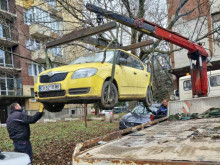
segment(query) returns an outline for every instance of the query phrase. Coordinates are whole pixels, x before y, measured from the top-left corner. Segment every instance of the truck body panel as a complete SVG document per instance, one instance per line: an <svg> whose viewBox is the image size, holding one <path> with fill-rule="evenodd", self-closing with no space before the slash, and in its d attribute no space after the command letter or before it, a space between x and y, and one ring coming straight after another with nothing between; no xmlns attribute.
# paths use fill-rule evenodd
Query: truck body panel
<svg viewBox="0 0 220 165"><path fill-rule="evenodd" d="M215 108L220 108L220 96L215 96L217 97L204 97L196 98L185 100L183 100L169 101L168 106L168 111L169 115L173 115L179 113L199 113L199 114L204 112L209 109L214 107Z"/></svg>
<svg viewBox="0 0 220 165"><path fill-rule="evenodd" d="M166 121L137 132L133 133L116 140L107 143L84 151L73 157L73 164L83 165L90 164L96 164L100 165L105 164L220 164L220 118L214 118L210 119L199 119L183 121Z"/></svg>

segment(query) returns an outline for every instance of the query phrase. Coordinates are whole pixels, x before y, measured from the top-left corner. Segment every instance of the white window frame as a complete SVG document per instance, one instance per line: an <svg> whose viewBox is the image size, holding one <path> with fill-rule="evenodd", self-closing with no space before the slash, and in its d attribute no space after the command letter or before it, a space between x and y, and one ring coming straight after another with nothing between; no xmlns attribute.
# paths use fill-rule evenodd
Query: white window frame
<svg viewBox="0 0 220 165"><path fill-rule="evenodd" d="M14 64L13 55L10 53L12 64L6 64L6 52L4 50L0 49L1 52L2 50L3 54L3 63L0 63L0 64L4 64L2 65L0 65L0 66L9 67L10 67L14 68ZM12 53L12 48L11 51ZM7 66L7 65L8 65L9 66Z"/></svg>
<svg viewBox="0 0 220 165"><path fill-rule="evenodd" d="M6 0L7 2L7 10L5 11L9 11L9 5L8 0ZM3 10L2 7L2 3L0 3L0 9ZM0 0L0 2L1 2L1 1Z"/></svg>
<svg viewBox="0 0 220 165"><path fill-rule="evenodd" d="M43 71L44 71L44 69L40 64L34 63L28 63L28 75L31 76L36 76ZM39 69L39 65L40 66L42 70L41 71L40 73ZM36 68L33 67L36 66ZM30 67L31 65L31 69Z"/></svg>
<svg viewBox="0 0 220 165"><path fill-rule="evenodd" d="M26 40L26 49L34 51L34 50L38 50L41 49L41 45L40 41L33 39L30 38ZM39 48L37 44L39 43Z"/></svg>
<svg viewBox="0 0 220 165"><path fill-rule="evenodd" d="M47 4L52 7L56 9L57 7L57 0L46 0Z"/></svg>
<svg viewBox="0 0 220 165"><path fill-rule="evenodd" d="M48 49L48 51L52 53L54 55L52 56L63 57L63 50L61 46L56 46L56 47Z"/></svg>
<svg viewBox="0 0 220 165"><path fill-rule="evenodd" d="M61 24L61 21L64 21L51 16L50 13L37 7L34 7L28 10L24 11L24 23L28 25L32 25L30 24L35 23L41 24L50 28L53 32L58 33L62 32L61 31L61 26L63 26L63 24Z"/></svg>
<svg viewBox="0 0 220 165"><path fill-rule="evenodd" d="M9 26L5 24L0 24L0 38L9 39L11 39L11 31L10 26ZM4 35L3 37L4 33L3 29L4 31L3 26L7 27L9 31L9 38L4 37Z"/></svg>
<svg viewBox="0 0 220 165"><path fill-rule="evenodd" d="M0 80L4 80L5 82L5 88L7 89L3 90L1 89L1 84L0 87L0 95L5 95L1 93L3 92L1 91L3 91L7 94L4 94L8 96L9 91L10 92L14 92L14 96L15 94L15 90L9 90L8 88L8 84L7 80L10 79L14 80L15 82L15 78L13 74L12 78L9 78L5 72L4 74L5 76L4 77L0 77ZM14 87L15 89L15 86Z"/></svg>
<svg viewBox="0 0 220 165"><path fill-rule="evenodd" d="M216 32L212 35L214 35L214 39L218 41L220 41L220 32ZM216 21L218 22L214 22L213 25L214 29L218 28L219 26L220 28L220 21Z"/></svg>

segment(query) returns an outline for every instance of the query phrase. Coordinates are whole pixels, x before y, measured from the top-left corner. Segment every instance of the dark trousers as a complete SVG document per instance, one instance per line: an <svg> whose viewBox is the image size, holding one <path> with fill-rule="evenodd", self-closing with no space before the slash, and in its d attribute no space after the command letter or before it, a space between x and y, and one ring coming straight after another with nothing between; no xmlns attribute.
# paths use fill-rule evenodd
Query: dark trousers
<svg viewBox="0 0 220 165"><path fill-rule="evenodd" d="M31 160L32 163L33 157L32 147L30 141L31 140L19 140L17 141L13 141L14 146L14 150L15 152L19 152L28 154Z"/></svg>

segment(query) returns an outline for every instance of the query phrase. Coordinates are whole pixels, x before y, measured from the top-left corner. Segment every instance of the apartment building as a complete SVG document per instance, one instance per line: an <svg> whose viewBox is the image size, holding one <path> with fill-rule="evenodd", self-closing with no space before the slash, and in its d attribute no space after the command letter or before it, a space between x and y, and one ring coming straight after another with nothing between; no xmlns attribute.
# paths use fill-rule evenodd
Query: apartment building
<svg viewBox="0 0 220 165"><path fill-rule="evenodd" d="M15 1L13 0L1 0L0 3L0 58L0 105L1 103L0 110L0 121L4 123L6 121L7 115L7 105L11 103L16 100L20 102L23 102L29 97L24 95L23 96L22 78L21 79L22 70L20 66L17 62L14 62L18 59L12 53L16 53L16 49L19 44L18 36L18 32L16 28L15 29L16 25L17 16L15 8Z"/></svg>
<svg viewBox="0 0 220 165"><path fill-rule="evenodd" d="M35 101L34 97L34 81L36 81L37 75L45 69L46 69L46 56L49 57L53 67L64 65L70 63L69 59L74 58L74 55L68 54L68 50L73 48L64 48L64 46L59 46L49 49L47 53L45 51L45 43L51 40L53 40L69 32L67 29L73 28L69 23L65 23L71 18L59 5L56 0L0 0L0 78L0 101L1 105L0 112L0 123L4 123L6 121L9 110L8 105L15 101L19 102L28 113L31 114L39 109L40 104ZM80 109L79 113L81 113L82 105L66 105L62 113L53 114L47 113L47 115L53 117L65 115L73 115L78 113L74 110ZM76 55L79 56L80 52Z"/></svg>
<svg viewBox="0 0 220 165"><path fill-rule="evenodd" d="M187 13L183 18L182 16L171 30L179 33L193 41L194 41L201 37L211 32L218 27L220 27L220 0L199 0L201 1L193 0L189 0L180 11L179 15ZM208 68L210 70L215 70L220 69L220 30L215 33L208 36L201 40L199 40L210 55L207 59L211 60L212 67ZM174 78L174 86L177 90L178 86L178 81L181 76L185 76L190 70L189 66L190 62L187 56L187 50L182 49L182 50L172 53L170 57L171 59L171 65L173 70ZM167 0L168 10L168 20L169 22L175 17L176 11L180 4L181 0ZM180 47L170 44L171 49L172 51Z"/></svg>

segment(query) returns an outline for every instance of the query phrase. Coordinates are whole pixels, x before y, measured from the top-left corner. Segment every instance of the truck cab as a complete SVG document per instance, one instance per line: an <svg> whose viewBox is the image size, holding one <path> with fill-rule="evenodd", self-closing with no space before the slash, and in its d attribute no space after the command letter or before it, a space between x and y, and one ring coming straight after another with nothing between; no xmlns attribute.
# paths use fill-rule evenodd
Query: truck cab
<svg viewBox="0 0 220 165"><path fill-rule="evenodd" d="M187 100L192 99L192 88L191 81L191 77L190 75L188 76L184 76L179 79L179 90L178 90L174 92L174 96L171 97L171 100ZM220 70L216 70L214 71L209 71L207 72L208 80L208 97L220 96Z"/></svg>

